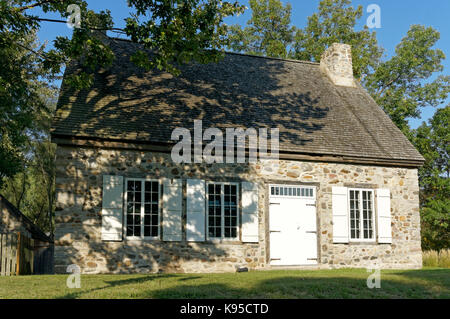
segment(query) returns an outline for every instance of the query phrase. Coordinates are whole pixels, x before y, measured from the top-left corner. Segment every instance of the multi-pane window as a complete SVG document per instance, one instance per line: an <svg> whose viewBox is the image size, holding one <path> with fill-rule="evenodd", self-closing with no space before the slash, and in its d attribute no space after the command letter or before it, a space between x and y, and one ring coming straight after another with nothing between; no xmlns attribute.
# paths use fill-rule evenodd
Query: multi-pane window
<svg viewBox="0 0 450 319"><path fill-rule="evenodd" d="M238 216L238 189L237 184L231 183L208 183L207 188L207 220L208 238L215 239L238 239L238 227L239 223Z"/></svg>
<svg viewBox="0 0 450 319"><path fill-rule="evenodd" d="M159 207L160 189L158 181L151 181L139 179L128 179L127 182L126 205L126 237L155 238L159 236Z"/></svg>
<svg viewBox="0 0 450 319"><path fill-rule="evenodd" d="M374 240L374 225L373 192L372 190L354 189L349 189L349 208L350 212L349 216L350 220L350 238L353 240Z"/></svg>

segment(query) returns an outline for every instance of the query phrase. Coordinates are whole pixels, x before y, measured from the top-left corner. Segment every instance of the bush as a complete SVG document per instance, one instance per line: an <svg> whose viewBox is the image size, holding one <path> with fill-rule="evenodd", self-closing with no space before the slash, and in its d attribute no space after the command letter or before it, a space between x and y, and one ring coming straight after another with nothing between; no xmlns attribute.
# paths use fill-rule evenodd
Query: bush
<svg viewBox="0 0 450 319"><path fill-rule="evenodd" d="M442 250L438 255L438 252L433 250L424 251L423 254L423 266L429 267L433 267L450 268L450 249L446 249L448 250Z"/></svg>

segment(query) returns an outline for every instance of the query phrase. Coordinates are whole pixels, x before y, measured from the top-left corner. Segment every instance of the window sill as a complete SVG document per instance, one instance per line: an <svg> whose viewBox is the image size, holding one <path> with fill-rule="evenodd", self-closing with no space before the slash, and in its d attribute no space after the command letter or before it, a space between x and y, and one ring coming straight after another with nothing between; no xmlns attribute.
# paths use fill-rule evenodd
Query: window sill
<svg viewBox="0 0 450 319"><path fill-rule="evenodd" d="M147 237L143 238L133 237L125 237L124 241L136 242L143 241L163 241L158 237Z"/></svg>
<svg viewBox="0 0 450 319"><path fill-rule="evenodd" d="M376 245L379 244L375 241L349 241L348 245Z"/></svg>
<svg viewBox="0 0 450 319"><path fill-rule="evenodd" d="M208 239L203 243L214 244L227 244L234 245L239 244L239 245L243 243L237 239Z"/></svg>

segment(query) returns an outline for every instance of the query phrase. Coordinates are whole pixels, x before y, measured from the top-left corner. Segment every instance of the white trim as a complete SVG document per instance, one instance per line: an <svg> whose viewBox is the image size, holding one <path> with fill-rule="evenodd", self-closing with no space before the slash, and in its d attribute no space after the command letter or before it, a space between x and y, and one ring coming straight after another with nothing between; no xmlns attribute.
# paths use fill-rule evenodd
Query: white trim
<svg viewBox="0 0 450 319"><path fill-rule="evenodd" d="M375 213L376 215L375 208L375 196L374 189L354 188L348 188L347 190L348 220L349 242L376 242L376 238L377 238L376 234ZM359 191L358 201L360 206L359 207L360 216L359 221L360 231L360 238L353 238L351 236L351 215L350 208L351 210L350 201L350 191ZM363 204L362 193L363 191L372 193L371 197L372 207L372 234L373 238L361 238L364 237L363 208Z"/></svg>
<svg viewBox="0 0 450 319"><path fill-rule="evenodd" d="M127 240L134 241L145 240L149 241L160 240L161 230L161 181L158 179L136 178L129 177L131 178L125 178L124 193L125 191L124 212L124 238ZM128 188L128 181L141 181L141 198L140 217L141 236L127 236L127 208L128 204L127 200ZM145 182L158 182L158 220L157 224L158 236L144 236L144 228L145 206Z"/></svg>
<svg viewBox="0 0 450 319"><path fill-rule="evenodd" d="M239 219L240 212L239 207L240 203L239 192L239 183L233 182L215 182L211 181L205 183L205 195L206 203L205 208L206 214L205 212L206 224L206 238L208 241L215 242L240 241L240 217ZM221 185L221 237L210 237L209 234L209 193L208 189L209 185ZM225 235L224 228L225 230L224 215L224 185L235 185L236 187L236 237L224 237Z"/></svg>

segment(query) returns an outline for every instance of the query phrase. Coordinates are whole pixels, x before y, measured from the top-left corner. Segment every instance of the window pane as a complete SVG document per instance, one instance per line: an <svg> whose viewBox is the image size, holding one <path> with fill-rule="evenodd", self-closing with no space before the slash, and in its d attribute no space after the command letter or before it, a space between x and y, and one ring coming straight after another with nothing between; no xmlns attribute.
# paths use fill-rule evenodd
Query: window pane
<svg viewBox="0 0 450 319"><path fill-rule="evenodd" d="M142 197L141 192L135 192L135 196L134 194L135 200L133 200L137 203L140 203L142 199Z"/></svg>
<svg viewBox="0 0 450 319"><path fill-rule="evenodd" d="M141 191L142 183L141 181L135 181L135 190L137 191Z"/></svg>
<svg viewBox="0 0 450 319"><path fill-rule="evenodd" d="M360 204L358 200L359 198L359 191L356 191L350 190L350 235L352 239L359 239L360 221Z"/></svg>
<svg viewBox="0 0 450 319"><path fill-rule="evenodd" d="M363 202L363 227L364 231L363 233L364 239L372 239L373 237L373 230L372 219L373 215L372 208L373 204L372 203L372 192L370 191L364 191L362 192Z"/></svg>
<svg viewBox="0 0 450 319"><path fill-rule="evenodd" d="M133 226L127 226L127 236L133 236Z"/></svg>

